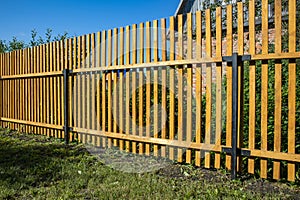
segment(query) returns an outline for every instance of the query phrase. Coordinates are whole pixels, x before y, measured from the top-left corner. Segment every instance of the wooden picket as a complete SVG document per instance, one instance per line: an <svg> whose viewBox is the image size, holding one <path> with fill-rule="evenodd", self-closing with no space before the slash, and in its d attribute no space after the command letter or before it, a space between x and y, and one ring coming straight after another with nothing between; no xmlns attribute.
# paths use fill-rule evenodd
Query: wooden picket
<svg viewBox="0 0 300 200"><path fill-rule="evenodd" d="M261 19L256 12L257 6L255 0L250 0L248 5L240 3L214 9L152 21L81 36L12 52L0 54L0 100L0 126L20 131L42 134L52 137L64 138L65 100L69 99L68 103L70 134L70 141L76 140L105 148L117 147L127 152L165 157L180 162L190 163L207 168L225 168L231 171L231 155L223 152L223 148L231 148L232 140L232 64L223 62L221 56L231 56L235 51L240 55L251 54L251 61L239 65L239 115L238 148L251 154L245 161L240 154L238 160L238 171L245 172L244 165L249 174L259 174L261 178L285 179L295 182L298 172L300 158L298 145L299 141L297 115L299 94L296 93L300 55L298 44L299 36L296 31L299 26L296 22L297 13L295 0L289 0L288 17L283 18L288 22L288 27L283 26L282 1L276 0L274 20L269 19L267 0L261 1ZM70 70L68 85L69 92L68 97L64 96L63 69ZM282 46L284 33L288 33L288 49L284 50ZM270 99L270 87L274 88L274 100ZM244 91L243 82L249 80L248 89ZM284 93L285 84L288 88L288 93ZM282 73L286 66L288 74ZM274 70L274 80L270 78ZM282 121L286 114L287 122ZM256 40L261 38L261 44ZM275 129L270 131L270 125ZM270 66L273 61L275 67ZM244 15L245 10L250 11ZM284 77L288 77L285 83Z"/></svg>

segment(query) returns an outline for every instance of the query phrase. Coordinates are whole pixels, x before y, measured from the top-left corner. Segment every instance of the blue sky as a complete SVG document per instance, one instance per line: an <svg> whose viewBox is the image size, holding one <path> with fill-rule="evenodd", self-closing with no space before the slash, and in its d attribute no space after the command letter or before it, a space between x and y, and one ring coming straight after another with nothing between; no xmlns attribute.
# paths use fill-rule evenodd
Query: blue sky
<svg viewBox="0 0 300 200"><path fill-rule="evenodd" d="M32 29L36 29L39 35L44 35L47 28L51 28L53 31L53 36L66 31L71 35L81 35L122 26L130 25L136 23L157 19L174 15L175 12L180 0L84 0L12 0L6 0L1 2L0 21L0 39L5 40L11 40L14 35L19 39L28 42L30 39L30 32Z"/></svg>

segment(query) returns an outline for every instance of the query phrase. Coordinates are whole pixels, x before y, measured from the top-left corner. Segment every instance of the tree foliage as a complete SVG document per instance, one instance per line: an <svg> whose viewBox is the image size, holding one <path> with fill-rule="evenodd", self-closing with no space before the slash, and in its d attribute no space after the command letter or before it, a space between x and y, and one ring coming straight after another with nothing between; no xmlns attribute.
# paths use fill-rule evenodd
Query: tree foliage
<svg viewBox="0 0 300 200"><path fill-rule="evenodd" d="M58 41L67 39L70 37L68 33L66 32L65 32L62 34L58 34L55 36L53 36L53 32L52 29L48 28L45 33L44 35L39 35L36 29L31 30L31 38L29 42L27 43L21 40L14 36L11 41L0 40L0 53L9 52L21 49L27 48L44 44L55 41Z"/></svg>

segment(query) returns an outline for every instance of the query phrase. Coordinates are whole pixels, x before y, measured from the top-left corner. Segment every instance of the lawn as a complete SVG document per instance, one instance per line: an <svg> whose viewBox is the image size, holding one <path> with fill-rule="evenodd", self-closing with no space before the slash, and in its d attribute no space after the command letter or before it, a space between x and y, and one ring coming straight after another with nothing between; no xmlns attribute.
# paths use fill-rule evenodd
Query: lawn
<svg viewBox="0 0 300 200"><path fill-rule="evenodd" d="M31 135L14 132L7 130L0 130L0 199L222 199L268 199L281 198L291 199L298 198L300 193L300 187L296 185L288 185L287 183L271 182L253 178L246 180L231 181L228 174L224 170L216 171L212 171L185 165L168 162L161 168L154 169L147 172L134 173L124 170L120 170L111 164L106 162L103 158L107 158L106 151L104 153L106 156L91 154L84 145L76 144L64 145L63 141L43 136ZM128 155L119 152L118 154L132 159L132 155ZM132 166L137 166L144 163L135 163L130 159ZM141 157L137 156L139 161L145 160L145 157ZM158 162L153 160L154 165ZM121 164L124 168L126 165Z"/></svg>

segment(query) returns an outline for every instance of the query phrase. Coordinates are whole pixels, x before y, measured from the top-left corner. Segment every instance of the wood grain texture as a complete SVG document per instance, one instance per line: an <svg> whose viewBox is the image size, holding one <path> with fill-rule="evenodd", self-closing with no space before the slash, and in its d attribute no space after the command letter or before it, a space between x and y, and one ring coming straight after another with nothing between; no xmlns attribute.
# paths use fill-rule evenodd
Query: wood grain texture
<svg viewBox="0 0 300 200"><path fill-rule="evenodd" d="M232 142L232 68L231 63L227 63L226 71L227 75L227 88L226 86L227 92L227 105L226 124L226 146L231 146ZM232 33L233 35L232 12L232 5L228 5L226 8L227 23L226 40L226 54L227 56L231 56L233 52L233 38ZM231 170L231 157L230 155L226 155L226 162L225 164L227 169Z"/></svg>
<svg viewBox="0 0 300 200"><path fill-rule="evenodd" d="M175 70L172 66L170 69L169 76L169 99L170 97L169 104L169 138L170 140L174 140L175 130L176 132L174 125L175 127L175 117L174 119L175 113L175 79L174 81L175 75ZM169 31L170 37L170 61L176 60L175 59L175 19L174 17L170 17L170 24ZM169 159L174 160L175 158L174 152L174 148L173 147L169 147Z"/></svg>
<svg viewBox="0 0 300 200"><path fill-rule="evenodd" d="M255 78L256 71L255 62L251 60L249 67L249 137L248 141L249 145L248 145L250 150L254 149L255 147L255 132L256 112L256 97L255 99L256 91L256 76ZM255 2L254 0L250 0L249 3L249 52L251 55L255 54L255 41L256 37L255 24ZM248 173L254 174L255 170L254 165L254 159L249 157L248 162Z"/></svg>
<svg viewBox="0 0 300 200"><path fill-rule="evenodd" d="M280 152L281 150L281 123L282 97L282 82L281 84L282 76L282 68L281 61L277 59L275 66L275 96L274 125L275 129L274 130L274 152ZM281 12L282 8L281 2L280 0L276 0L275 3L275 52L277 53L281 53L282 49L281 45L282 41L282 24L281 26L282 20ZM274 161L273 164L273 178L277 180L281 179L280 178L280 162Z"/></svg>
<svg viewBox="0 0 300 200"><path fill-rule="evenodd" d="M261 150L267 150L268 124L268 63L267 61L263 61L262 67L261 84L261 135ZM266 54L267 52L268 54L268 37L269 39L268 32L268 2L266 0L262 1L262 53ZM261 170L260 174L261 178L267 178L267 160L263 159L262 158L260 163L261 165Z"/></svg>
<svg viewBox="0 0 300 200"><path fill-rule="evenodd" d="M211 145L212 121L212 65L213 64L210 63L206 64L206 113L205 128L206 126L205 133L205 144L209 145L210 143ZM210 10L206 10L205 14L206 18L206 49L205 47L206 53L206 57L212 57L212 43L211 39L212 35L211 30L211 14ZM211 157L210 152L205 152L205 163L204 167L206 168L210 168L211 162L210 155Z"/></svg>
<svg viewBox="0 0 300 200"><path fill-rule="evenodd" d="M201 133L202 115L202 65L198 64L196 70L196 143L199 144L201 143L202 131ZM196 14L196 57L198 58L202 58L202 15L201 11L197 11ZM196 150L195 155L195 165L200 167L201 163L201 152Z"/></svg>
<svg viewBox="0 0 300 200"><path fill-rule="evenodd" d="M296 120L295 122L296 116L296 65L296 61L295 59L291 59L290 61L289 59L289 69L288 92L288 97L289 101L288 106L288 153L295 154L296 136ZM289 0L289 25L288 29L289 33L289 52L295 52L296 50L296 0ZM293 163L288 163L288 175L287 177L288 181L295 181L296 169L295 164Z"/></svg>
<svg viewBox="0 0 300 200"><path fill-rule="evenodd" d="M216 97L216 123L215 144L217 145L221 145L222 125L222 63L217 63L216 66L216 93L215 91ZM222 11L220 7L216 9L216 56L222 57L222 18L221 20L222 15ZM217 153L215 155L214 167L218 169L221 167L221 154Z"/></svg>

